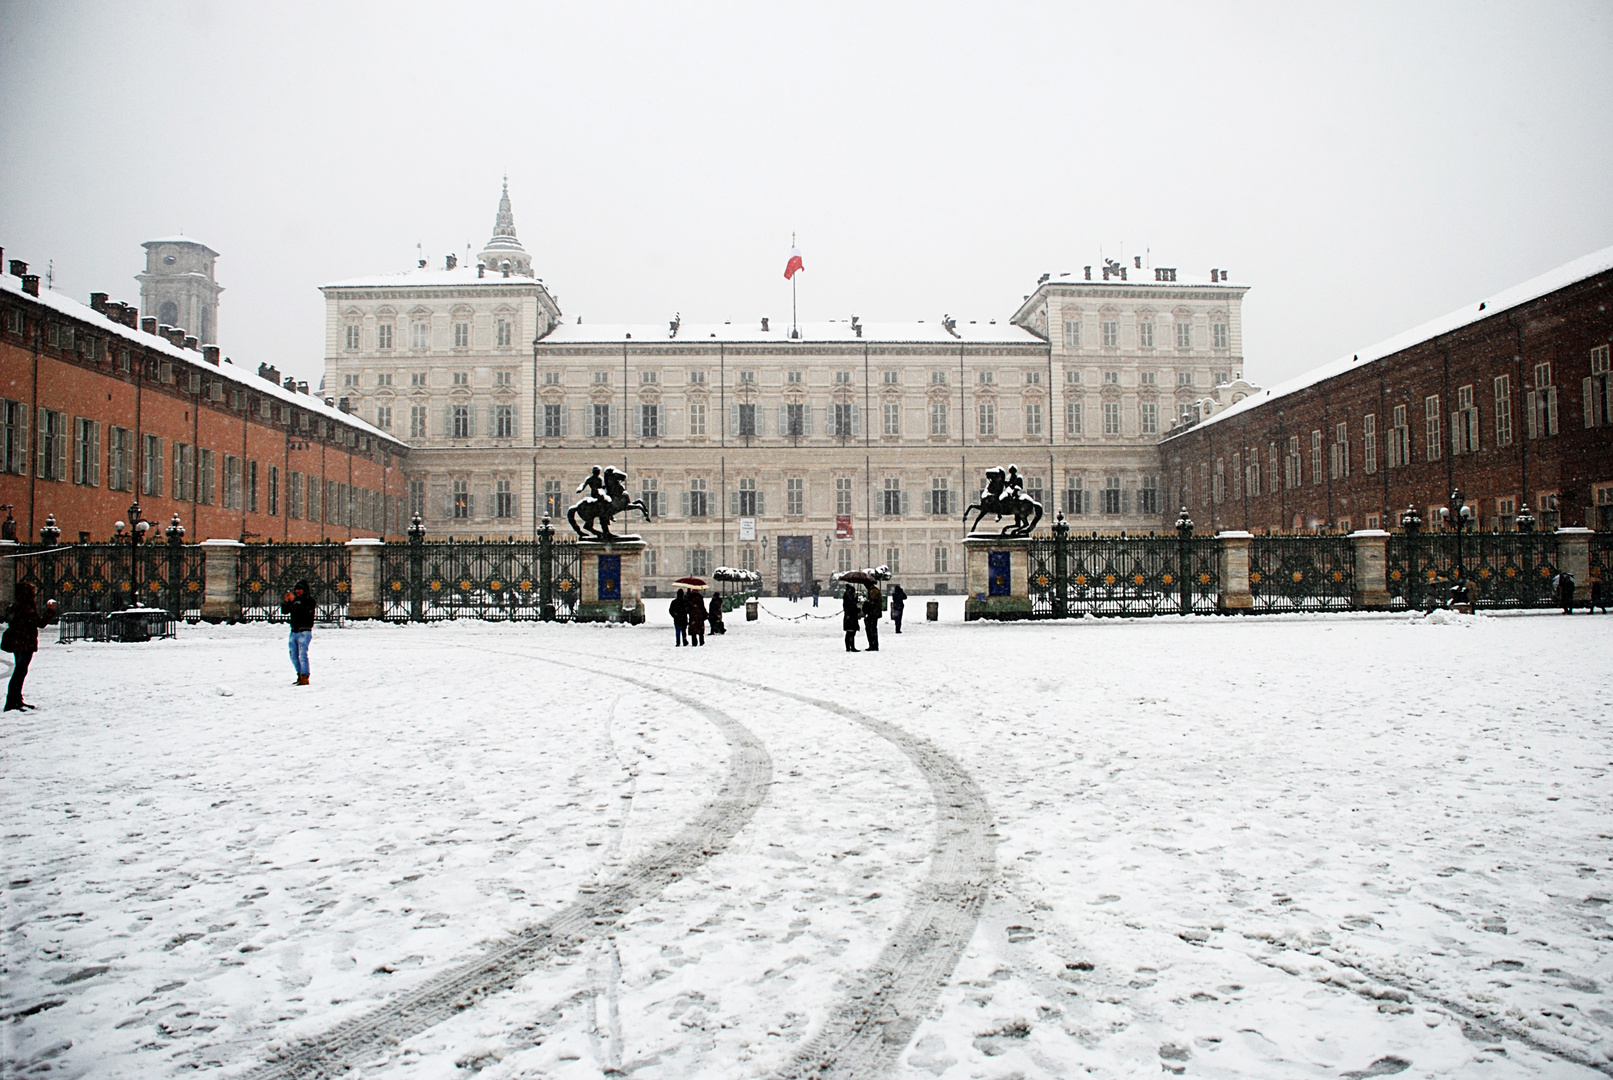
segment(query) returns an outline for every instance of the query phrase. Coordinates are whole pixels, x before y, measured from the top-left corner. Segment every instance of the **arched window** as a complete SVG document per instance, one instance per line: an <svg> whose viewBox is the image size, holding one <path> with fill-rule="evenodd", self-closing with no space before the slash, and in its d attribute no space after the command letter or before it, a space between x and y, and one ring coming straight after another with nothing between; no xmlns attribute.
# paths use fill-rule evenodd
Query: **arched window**
<svg viewBox="0 0 1613 1080"><path fill-rule="evenodd" d="M179 316L177 304L170 300L162 303L159 310L158 319L159 323L171 326L177 325Z"/></svg>

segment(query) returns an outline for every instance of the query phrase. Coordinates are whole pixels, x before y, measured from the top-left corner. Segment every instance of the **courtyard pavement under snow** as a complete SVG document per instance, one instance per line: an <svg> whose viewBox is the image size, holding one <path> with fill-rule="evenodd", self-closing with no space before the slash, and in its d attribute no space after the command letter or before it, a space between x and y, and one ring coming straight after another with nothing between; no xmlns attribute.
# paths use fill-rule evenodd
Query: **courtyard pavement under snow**
<svg viewBox="0 0 1613 1080"><path fill-rule="evenodd" d="M1590 1077L1609 1072L1613 1042L1613 617L1355 615L962 625L956 597L930 625L916 597L904 635L884 626L880 653L844 653L835 608L767 600L767 613L698 649L673 649L662 599L646 627L356 624L314 633L312 686L294 688L281 626L181 627L179 639L140 645L46 644L34 662L27 694L39 711L6 715L3 732L4 895L3 1071L8 1075L153 1077L294 1067L299 1046L413 1000L447 1015L350 1044L366 1077L744 1077L800 1074L845 1046L829 1075L964 1078L1165 1075L1216 1077ZM465 972L492 974L488 993L463 992Z"/></svg>

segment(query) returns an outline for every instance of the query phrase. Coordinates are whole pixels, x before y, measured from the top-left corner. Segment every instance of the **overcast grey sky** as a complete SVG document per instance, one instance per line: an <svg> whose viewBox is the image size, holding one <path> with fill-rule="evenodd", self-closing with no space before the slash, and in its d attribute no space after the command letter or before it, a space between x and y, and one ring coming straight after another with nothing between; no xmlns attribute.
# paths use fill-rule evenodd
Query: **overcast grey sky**
<svg viewBox="0 0 1613 1080"><path fill-rule="evenodd" d="M730 5L96 4L1 2L0 246L40 268L54 259L56 287L83 301L92 289L136 301L142 240L183 231L220 251L220 343L241 364L267 360L309 379L323 368L323 282L412 266L418 241L433 262L489 237L502 173L508 172L519 234L570 321L747 320L788 315L790 289L781 276L792 230L800 233L802 319L1007 318L1043 271L1060 273L1124 250L1202 273L1217 265L1252 286L1245 305L1247 375L1267 385L1613 242L1613 4L865 4Z"/></svg>

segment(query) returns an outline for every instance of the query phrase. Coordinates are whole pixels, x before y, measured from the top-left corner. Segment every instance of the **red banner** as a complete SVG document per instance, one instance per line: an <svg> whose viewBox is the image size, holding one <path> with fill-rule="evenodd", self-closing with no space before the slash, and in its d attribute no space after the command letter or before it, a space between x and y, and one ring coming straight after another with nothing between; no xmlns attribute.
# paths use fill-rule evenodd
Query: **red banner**
<svg viewBox="0 0 1613 1080"><path fill-rule="evenodd" d="M836 538L842 540L847 540L852 539L852 518L848 515L838 515L836 518Z"/></svg>

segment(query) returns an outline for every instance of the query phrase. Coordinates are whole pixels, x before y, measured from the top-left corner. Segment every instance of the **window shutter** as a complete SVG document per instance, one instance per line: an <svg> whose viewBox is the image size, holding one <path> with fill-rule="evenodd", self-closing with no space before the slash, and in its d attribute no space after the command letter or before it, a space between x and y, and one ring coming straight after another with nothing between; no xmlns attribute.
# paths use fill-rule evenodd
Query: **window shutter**
<svg viewBox="0 0 1613 1080"><path fill-rule="evenodd" d="M1128 488L1121 491L1121 510L1122 514L1131 514L1131 490Z"/></svg>
<svg viewBox="0 0 1613 1080"><path fill-rule="evenodd" d="M511 438L519 438L520 423L519 420L519 406L512 405L510 408L511 430Z"/></svg>
<svg viewBox="0 0 1613 1080"><path fill-rule="evenodd" d="M923 514L930 515L935 513L935 506L934 491L930 489L926 489L923 494Z"/></svg>
<svg viewBox="0 0 1613 1080"><path fill-rule="evenodd" d="M780 404L777 409L777 425L776 432L782 436L788 431L787 410L788 406L784 404Z"/></svg>
<svg viewBox="0 0 1613 1080"><path fill-rule="evenodd" d="M910 507L909 492L905 489L900 492L900 513L904 516L910 515Z"/></svg>
<svg viewBox="0 0 1613 1080"><path fill-rule="evenodd" d="M559 411L560 425L560 434L562 438L568 437L570 428L569 419L572 410L568 405L562 404Z"/></svg>
<svg viewBox="0 0 1613 1080"><path fill-rule="evenodd" d="M1584 426L1589 429L1598 425L1597 408L1598 403L1593 392L1593 380L1586 376L1583 380L1583 392Z"/></svg>
<svg viewBox="0 0 1613 1080"><path fill-rule="evenodd" d="M452 436L453 428L453 421L452 406L444 406L442 414L443 418L443 426L440 434L444 438L448 438Z"/></svg>
<svg viewBox="0 0 1613 1080"><path fill-rule="evenodd" d="M631 421L632 429L631 433L634 438L641 438L643 433L642 416L642 406L631 409Z"/></svg>
<svg viewBox="0 0 1613 1080"><path fill-rule="evenodd" d="M1525 393L1526 402L1525 406L1526 418L1526 434L1529 439L1539 438L1536 396L1536 391L1530 390Z"/></svg>
<svg viewBox="0 0 1613 1080"><path fill-rule="evenodd" d="M31 413L29 408L25 405L20 405L16 410L18 433L18 452L14 471L20 475L28 475L28 464L31 452L29 425Z"/></svg>
<svg viewBox="0 0 1613 1080"><path fill-rule="evenodd" d="M1459 412L1451 412L1451 451L1453 456L1460 456L1463 451L1463 415Z"/></svg>
<svg viewBox="0 0 1613 1080"><path fill-rule="evenodd" d="M729 517L739 517L739 500L737 491L731 491L729 495L730 504L729 511Z"/></svg>
<svg viewBox="0 0 1613 1080"><path fill-rule="evenodd" d="M813 433L813 417L814 409L810 404L806 404L803 409L804 414L803 425L803 434L810 437Z"/></svg>
<svg viewBox="0 0 1613 1080"><path fill-rule="evenodd" d="M36 470L35 475L43 477L48 475L49 462L48 457L50 450L47 438L47 429L46 408L40 407L38 411L36 434L38 439ZM18 411L28 412L26 408Z"/></svg>
<svg viewBox="0 0 1613 1080"><path fill-rule="evenodd" d="M1559 430L1557 401L1557 389L1554 385L1546 389L1547 425L1547 435L1558 435Z"/></svg>
<svg viewBox="0 0 1613 1080"><path fill-rule="evenodd" d="M669 433L667 429L667 413L664 405L657 403L652 407L655 426L658 437L666 437Z"/></svg>
<svg viewBox="0 0 1613 1080"><path fill-rule="evenodd" d="M853 404L852 409L852 432L853 436L860 436L862 433L862 410L860 406Z"/></svg>
<svg viewBox="0 0 1613 1080"><path fill-rule="evenodd" d="M89 472L86 482L92 486L99 486L101 431L101 424L93 421L90 425L90 445L87 457L87 464Z"/></svg>
<svg viewBox="0 0 1613 1080"><path fill-rule="evenodd" d="M737 403L730 406L729 431L729 436L738 436L739 432L739 406Z"/></svg>
<svg viewBox="0 0 1613 1080"><path fill-rule="evenodd" d="M685 490L680 493L680 512L682 517L688 517L690 513L690 496L689 491Z"/></svg>
<svg viewBox="0 0 1613 1080"><path fill-rule="evenodd" d="M766 512L765 507L765 493L760 488L756 492L756 515L759 517L764 516Z"/></svg>

